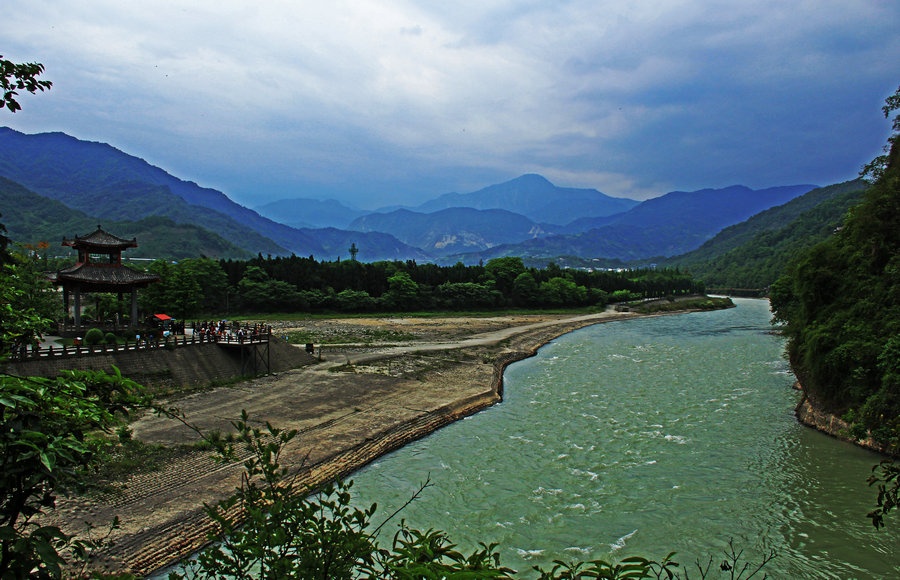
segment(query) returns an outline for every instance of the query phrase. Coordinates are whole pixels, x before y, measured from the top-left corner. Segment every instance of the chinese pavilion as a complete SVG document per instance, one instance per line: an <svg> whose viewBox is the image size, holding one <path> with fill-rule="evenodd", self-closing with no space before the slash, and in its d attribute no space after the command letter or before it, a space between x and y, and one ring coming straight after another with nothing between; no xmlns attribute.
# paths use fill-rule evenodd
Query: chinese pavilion
<svg viewBox="0 0 900 580"><path fill-rule="evenodd" d="M137 247L136 239L126 240L105 232L98 224L97 230L85 236L76 236L71 240L63 238L62 245L75 248L78 252L77 262L73 266L57 271L56 283L62 286L65 312L69 313L70 303L70 296L74 296L74 324L76 328L81 328L81 294L92 293L117 293L120 306L125 293L131 293L131 307L130 326L137 326L137 290L161 279L156 275L138 271L122 264L121 259L122 252L127 249Z"/></svg>

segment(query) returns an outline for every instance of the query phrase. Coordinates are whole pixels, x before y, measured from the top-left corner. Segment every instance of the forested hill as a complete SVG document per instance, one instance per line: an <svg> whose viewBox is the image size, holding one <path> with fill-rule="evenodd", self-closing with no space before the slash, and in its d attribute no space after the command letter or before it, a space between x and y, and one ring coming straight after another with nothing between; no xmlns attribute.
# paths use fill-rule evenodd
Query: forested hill
<svg viewBox="0 0 900 580"><path fill-rule="evenodd" d="M193 224L179 224L166 217L151 216L135 221L124 219L101 219L69 207L58 201L36 194L23 186L0 176L0 206L3 210L3 222L7 229L8 236L13 242L34 247L47 246L43 252L50 256L75 257L70 248L61 247L62 237L73 237L94 230L100 222L107 229L126 239L137 238L139 242L138 248L129 251L126 258L167 256L174 260L200 256L219 258L249 258L253 255L238 247L217 234Z"/></svg>
<svg viewBox="0 0 900 580"><path fill-rule="evenodd" d="M708 288L747 289L766 289L783 273L786 264L798 253L828 238L843 221L849 208L859 203L868 184L862 180L854 180L834 185L815 189L782 205L764 211L743 222L726 228L696 250L660 263L688 269L696 278L703 281Z"/></svg>
<svg viewBox="0 0 900 580"><path fill-rule="evenodd" d="M900 137L900 118L899 114L894 120L894 132L883 172L866 193L862 202L852 209L842 229L795 260L786 273L771 288L771 301L777 320L783 322L789 357L795 372L811 402L817 408L842 415L853 424L855 436L870 434L880 441L895 445L900 444ZM900 107L899 89L885 108L886 115Z"/></svg>

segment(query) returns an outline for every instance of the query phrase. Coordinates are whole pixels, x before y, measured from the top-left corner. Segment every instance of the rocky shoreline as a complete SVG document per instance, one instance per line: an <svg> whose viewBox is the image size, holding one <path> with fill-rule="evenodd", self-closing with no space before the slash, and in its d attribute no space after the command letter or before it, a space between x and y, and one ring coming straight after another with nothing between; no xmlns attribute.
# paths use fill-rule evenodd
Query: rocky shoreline
<svg viewBox="0 0 900 580"><path fill-rule="evenodd" d="M851 435L851 425L836 415L817 407L814 403L806 394L801 384L797 382L794 387L804 393L795 410L795 415L800 423L836 438L889 457L898 457L900 450L891 448L870 438L857 439Z"/></svg>

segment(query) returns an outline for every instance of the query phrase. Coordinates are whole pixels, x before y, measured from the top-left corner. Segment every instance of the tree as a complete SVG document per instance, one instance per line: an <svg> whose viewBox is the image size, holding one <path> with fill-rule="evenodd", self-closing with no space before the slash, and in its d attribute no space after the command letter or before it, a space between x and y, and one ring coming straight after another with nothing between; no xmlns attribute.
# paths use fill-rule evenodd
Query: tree
<svg viewBox="0 0 900 580"><path fill-rule="evenodd" d="M251 311L293 311L302 301L302 297L293 285L283 281L271 279L264 269L250 264L245 271L244 277L238 282L238 288L241 305Z"/></svg>
<svg viewBox="0 0 900 580"><path fill-rule="evenodd" d="M6 228L4 224L0 223L0 268L7 262L11 259L11 257L7 250L9 242L10 241L8 237ZM0 213L0 217L2 217L2 213Z"/></svg>
<svg viewBox="0 0 900 580"><path fill-rule="evenodd" d="M534 306L539 300L539 287L533 275L529 272L523 272L515 278L513 283L512 296L514 303L518 306Z"/></svg>
<svg viewBox="0 0 900 580"><path fill-rule="evenodd" d="M92 371L63 371L58 378L22 377L6 373L0 374L0 578L58 577L65 562L64 552L82 553L87 544L65 534L58 527L38 525L34 518L54 507L57 494L77 485L97 456L95 452L110 442L104 435L123 422L128 410L145 403L140 386L123 377L114 369L112 374ZM0 293L2 297L0 315L0 363L5 360L13 348L30 344L49 324L32 302L39 297L22 286L17 265L6 265L0 273Z"/></svg>
<svg viewBox="0 0 900 580"><path fill-rule="evenodd" d="M199 258L191 258L180 261L177 266L184 271L184 276L192 280L192 284L196 283L198 288L197 293L193 298L196 302L196 308L205 313L219 312L225 308L228 285L228 280L225 272L220 263L209 258L203 257ZM185 318L193 315L193 312L187 312L181 315Z"/></svg>
<svg viewBox="0 0 900 580"><path fill-rule="evenodd" d="M0 104L0 108L5 107L13 113L21 109L21 105L17 102L18 91L25 90L33 94L39 91L49 90L52 85L51 81L37 79L44 71L44 65L37 63L29 63L17 64L5 59L0 54L0 88L3 94Z"/></svg>
<svg viewBox="0 0 900 580"><path fill-rule="evenodd" d="M877 181L882 178L889 163L889 157L891 148L895 145L900 137L900 112L892 119L892 135L888 138L888 142L884 148L884 154L877 157L862 168L861 176L872 181ZM882 108L885 118L889 118L892 112L900 110L900 86L894 94L886 98L885 104Z"/></svg>
<svg viewBox="0 0 900 580"><path fill-rule="evenodd" d="M197 278L184 266L174 268L168 290L168 309L175 317L183 320L189 317L195 317L203 295L201 285Z"/></svg>
<svg viewBox="0 0 900 580"><path fill-rule="evenodd" d="M0 378L0 578L58 577L65 562L64 551L72 550L77 555L86 545L53 526L44 526L35 521L37 516L53 508L58 494L74 488L86 477L87 468L95 462L99 449L112 444L112 440L104 436L124 422L124 413L144 403L140 386L121 376L115 368L112 374L96 371L63 371L58 378L22 377L4 374Z"/></svg>
<svg viewBox="0 0 900 580"><path fill-rule="evenodd" d="M876 529L884 527L884 515L896 508L900 503L900 470L900 466L890 460L885 460L873 467L873 473L868 480L869 486L877 486L878 492L876 500L876 507L868 515Z"/></svg>
<svg viewBox="0 0 900 580"><path fill-rule="evenodd" d="M540 284L539 289L540 298L543 303L549 306L574 306L582 304L587 300L587 289L564 277L554 277L549 280Z"/></svg>
<svg viewBox="0 0 900 580"><path fill-rule="evenodd" d="M493 288L493 283L481 284L468 282L454 283L446 282L437 287L436 292L440 307L452 309L481 308L491 308L501 303L503 298L501 294Z"/></svg>
<svg viewBox="0 0 900 580"><path fill-rule="evenodd" d="M496 258L488 261L484 268L487 275L495 281L497 289L502 293L504 297L508 297L512 295L514 282L519 275L525 272L525 268L521 257L508 257Z"/></svg>
<svg viewBox="0 0 900 580"><path fill-rule="evenodd" d="M156 260L151 263L147 269L150 272L159 276L160 278L159 282L149 285L139 293L139 303L144 312L155 313L166 312L169 302L169 282L172 276L172 272L173 266L165 260Z"/></svg>
<svg viewBox="0 0 900 580"><path fill-rule="evenodd" d="M388 290L384 296L384 302L387 307L402 310L409 310L415 308L418 303L418 296L419 286L411 277L407 272L400 271L388 278Z"/></svg>

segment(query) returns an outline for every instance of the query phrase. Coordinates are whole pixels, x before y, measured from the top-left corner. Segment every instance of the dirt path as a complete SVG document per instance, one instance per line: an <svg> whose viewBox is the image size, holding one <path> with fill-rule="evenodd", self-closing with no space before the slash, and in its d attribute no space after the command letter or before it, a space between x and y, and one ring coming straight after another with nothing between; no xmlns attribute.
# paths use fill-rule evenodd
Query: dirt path
<svg viewBox="0 0 900 580"><path fill-rule="evenodd" d="M416 339L403 344L334 345L321 349L322 362L300 369L195 394L167 403L180 409L189 421L204 431L231 431L230 424L245 409L253 419L302 432L283 455L284 464L302 470L304 480L311 486L348 475L379 456L499 401L503 369L510 362L525 358L552 339L579 327L636 315L611 311L583 316L523 316L453 319L346 319L303 323L333 332L339 326L399 329ZM112 545L100 554L100 566L144 575L188 555L204 544L211 524L202 509L202 503L213 503L227 496L240 484L241 464L219 465L204 451L197 451L168 464L162 471L134 476L122 482L119 491L89 500L82 498L61 501L54 518L70 531L79 531L85 520L102 529L118 515L122 526L111 535ZM189 442L199 438L192 430L171 419L147 415L132 424L135 436L146 442L172 444ZM284 323L276 332L296 330L299 323Z"/></svg>

